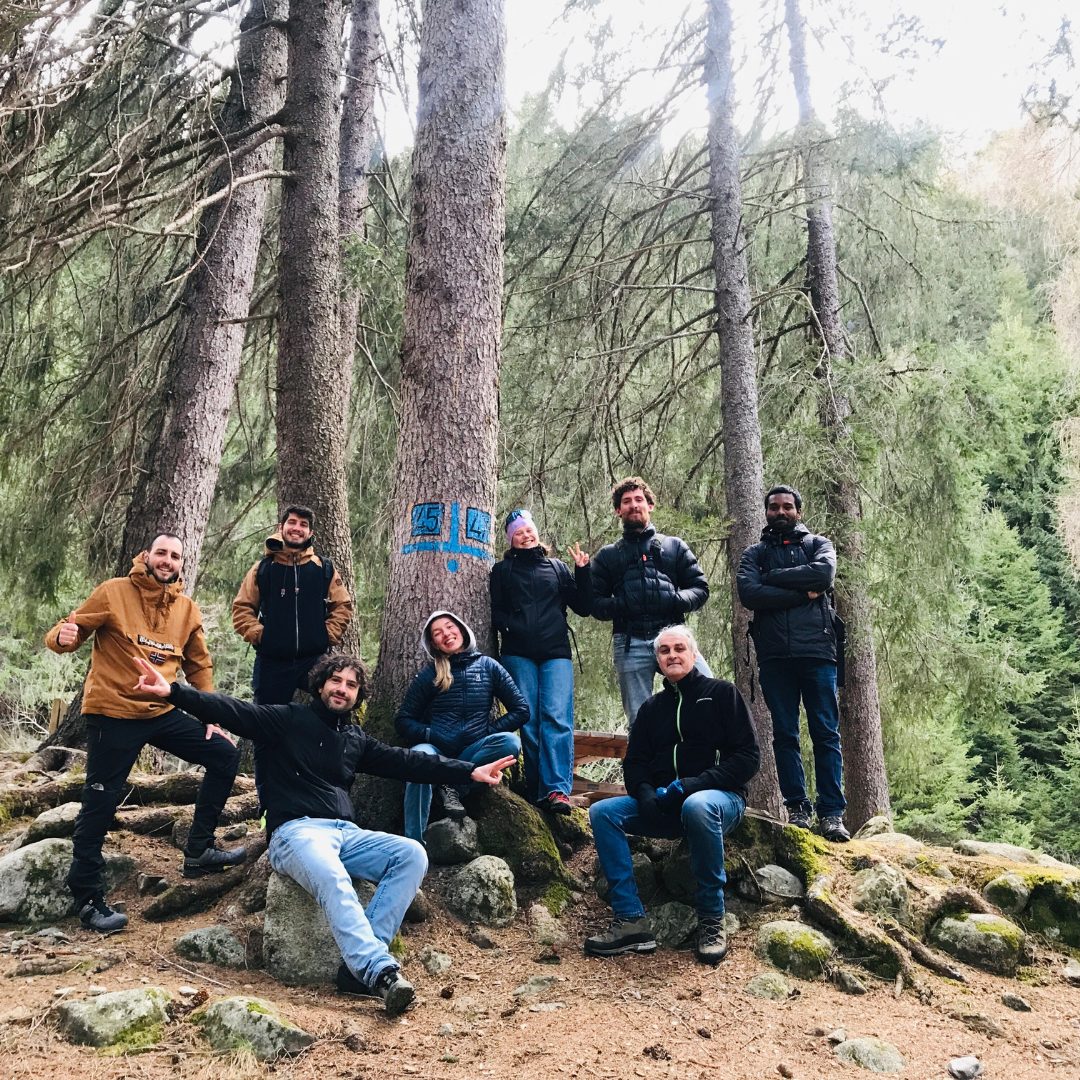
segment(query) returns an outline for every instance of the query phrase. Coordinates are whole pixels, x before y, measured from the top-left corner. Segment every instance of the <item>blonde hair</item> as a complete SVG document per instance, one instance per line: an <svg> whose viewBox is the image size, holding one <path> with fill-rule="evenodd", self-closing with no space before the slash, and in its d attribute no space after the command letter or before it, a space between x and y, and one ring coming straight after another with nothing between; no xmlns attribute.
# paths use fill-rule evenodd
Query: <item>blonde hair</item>
<svg viewBox="0 0 1080 1080"><path fill-rule="evenodd" d="M437 650L434 658L435 676L434 683L437 689L441 692L448 690L451 687L453 680L449 656Z"/></svg>

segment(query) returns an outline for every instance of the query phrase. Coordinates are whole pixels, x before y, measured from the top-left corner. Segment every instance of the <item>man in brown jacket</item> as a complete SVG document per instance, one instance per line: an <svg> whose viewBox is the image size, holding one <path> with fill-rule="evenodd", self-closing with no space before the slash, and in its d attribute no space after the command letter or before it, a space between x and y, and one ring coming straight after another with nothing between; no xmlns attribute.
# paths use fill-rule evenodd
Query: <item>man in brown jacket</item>
<svg viewBox="0 0 1080 1080"><path fill-rule="evenodd" d="M339 643L352 616L353 602L331 561L316 554L313 545L314 512L306 506L294 505L286 508L278 531L266 540L264 557L249 569L234 600L232 610L234 630L257 650L251 679L256 704L290 704L296 689L307 689L307 677L318 658Z"/></svg>
<svg viewBox="0 0 1080 1080"><path fill-rule="evenodd" d="M167 679L175 680L181 670L197 690L212 691L212 668L197 604L184 594L180 576L183 554L181 541L171 534L160 534L134 561L127 578L113 578L98 586L84 603L54 626L45 637L46 646L59 654L76 650L91 634L94 638L90 669L84 688L82 711L86 721L88 754L82 806L75 825L73 860L67 879L83 926L107 934L125 928L129 917L106 904L102 845L132 767L147 743L205 768L183 861L183 876L195 878L242 862L245 849L223 851L214 844L214 831L237 772L238 752L217 728L204 726L192 716L155 696L135 689L133 662L137 656L154 665Z"/></svg>

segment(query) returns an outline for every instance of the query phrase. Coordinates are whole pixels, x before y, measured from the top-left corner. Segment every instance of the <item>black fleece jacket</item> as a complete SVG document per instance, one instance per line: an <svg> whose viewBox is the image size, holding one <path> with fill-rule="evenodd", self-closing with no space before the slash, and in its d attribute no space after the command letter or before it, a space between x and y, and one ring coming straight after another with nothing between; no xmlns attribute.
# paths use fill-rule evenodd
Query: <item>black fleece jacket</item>
<svg viewBox="0 0 1080 1080"><path fill-rule="evenodd" d="M268 835L285 822L301 817L356 820L349 791L358 772L396 779L445 784L462 784L469 779L475 764L389 746L367 735L349 716L343 718L328 711L317 698L312 705L255 705L223 695L197 691L184 684L173 683L170 701L206 724L216 724L266 749L261 756L260 797L266 810Z"/></svg>

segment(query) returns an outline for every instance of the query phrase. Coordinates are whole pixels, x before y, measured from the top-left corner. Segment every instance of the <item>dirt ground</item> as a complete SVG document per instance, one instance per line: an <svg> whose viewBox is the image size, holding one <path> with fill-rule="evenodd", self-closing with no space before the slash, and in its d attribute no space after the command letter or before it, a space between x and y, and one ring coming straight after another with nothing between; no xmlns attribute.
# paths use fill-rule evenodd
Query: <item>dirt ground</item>
<svg viewBox="0 0 1080 1080"><path fill-rule="evenodd" d="M744 992L747 982L767 966L753 954L755 927L772 918L792 916L780 909L739 908L743 928L734 936L729 957L715 970L696 963L691 952L662 950L652 955L603 960L583 956L580 939L608 921L606 907L591 894L574 903L561 919L568 939L553 964L550 950L534 941L524 913L508 929L487 931L496 947L483 950L469 940L469 928L439 909L428 922L405 927L405 972L418 989L418 1004L402 1017L388 1021L377 1002L345 997L330 988L288 988L258 970L239 971L181 961L171 946L181 933L223 921L226 897L215 911L158 924L138 918L145 903L131 884L113 896L125 900L133 921L126 932L103 940L69 919L60 924L72 941L50 947L60 957L72 950L118 954L118 963L96 974L13 975L18 959L9 949L23 929L0 926L0 1079L5 1080L134 1080L140 1078L344 1077L497 1078L603 1077L722 1077L726 1080L755 1080L779 1076L809 1080L858 1076L862 1071L835 1058L828 1035L840 1027L851 1037L874 1035L895 1045L906 1059L905 1078L945 1078L949 1060L974 1053L984 1064L986 1078L1080 1077L1080 992L1059 979L1060 958L1046 952L1036 962L1035 980L1018 982L971 971L966 986L924 973L932 993L928 1003L867 976L871 992L860 997L847 996L829 984L792 981L798 992L785 1002L761 1001ZM212 999L237 994L260 996L319 1040L302 1056L263 1065L244 1055L216 1056L189 1023L173 1023L159 1048L118 1059L62 1040L50 1022L50 1010L61 997L83 998L92 985L112 990L158 986L178 997L181 986L205 989ZM118 846L136 857L142 871L177 876L179 856L167 843L119 832ZM427 943L452 957L452 968L441 976L429 976L415 956ZM535 975L553 975L555 985L537 997L515 997L513 991ZM1032 1005L1032 1013L1013 1012L1000 1002L1004 991L1020 992ZM1001 1027L1000 1036L973 1029L982 1022L949 1017L981 1013ZM592 853L585 850L575 860L579 874L591 873ZM45 958L47 945L34 945L32 955Z"/></svg>

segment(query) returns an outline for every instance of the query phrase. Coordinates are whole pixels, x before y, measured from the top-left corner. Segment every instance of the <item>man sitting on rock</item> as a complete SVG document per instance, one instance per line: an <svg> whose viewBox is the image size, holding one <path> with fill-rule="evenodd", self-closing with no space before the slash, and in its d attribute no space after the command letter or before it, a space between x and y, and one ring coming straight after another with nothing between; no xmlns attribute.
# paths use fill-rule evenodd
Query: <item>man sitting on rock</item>
<svg viewBox="0 0 1080 1080"><path fill-rule="evenodd" d="M597 853L607 882L614 917L607 931L584 940L585 953L596 956L655 951L657 945L641 901L634 877L628 834L667 838L687 837L692 872L697 884L695 905L698 917L697 959L714 965L726 956L724 836L738 824L745 812L746 785L759 769L759 749L748 709L738 689L732 683L706 676L694 667L699 654L694 634L684 625L672 625L660 631L653 642L656 658L665 682L662 690L643 703L631 731L623 766L627 795L598 801L589 808Z"/></svg>
<svg viewBox="0 0 1080 1080"><path fill-rule="evenodd" d="M370 679L360 659L342 654L322 658L310 672L311 704L259 705L169 682L149 662L136 660L142 673L136 689L172 702L206 724L219 725L265 748L261 793L269 839L268 857L274 870L293 879L315 898L325 915L345 963L337 984L381 998L389 1015L402 1013L414 999L414 988L405 980L388 948L428 869L424 846L408 838L360 828L355 823L349 791L358 772L426 783L459 784L468 781L498 785L502 770L515 761L511 756L483 765L388 746L367 735L355 722L354 711L367 694ZM352 886L352 877L377 882L377 888L365 911Z"/></svg>

